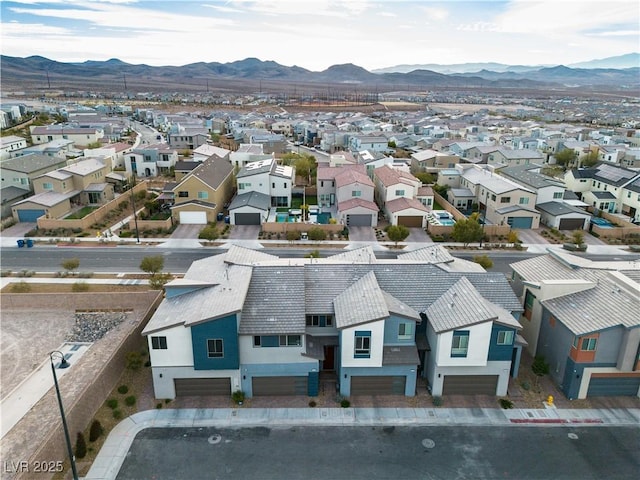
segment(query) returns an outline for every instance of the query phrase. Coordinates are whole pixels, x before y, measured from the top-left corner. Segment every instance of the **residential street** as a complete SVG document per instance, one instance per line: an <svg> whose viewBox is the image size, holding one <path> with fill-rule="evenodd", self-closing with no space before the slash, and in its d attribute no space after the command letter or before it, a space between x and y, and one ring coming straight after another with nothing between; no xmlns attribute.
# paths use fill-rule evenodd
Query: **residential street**
<svg viewBox="0 0 640 480"><path fill-rule="evenodd" d="M282 480L287 479L430 479L576 479L635 479L640 468L637 446L640 441L640 429L632 427L510 427L484 426L448 427L439 426L417 427L312 427L297 426L293 427L260 427L229 429L207 428L154 428L144 430L137 435L117 477L121 480L148 478L173 480L179 478Z"/></svg>

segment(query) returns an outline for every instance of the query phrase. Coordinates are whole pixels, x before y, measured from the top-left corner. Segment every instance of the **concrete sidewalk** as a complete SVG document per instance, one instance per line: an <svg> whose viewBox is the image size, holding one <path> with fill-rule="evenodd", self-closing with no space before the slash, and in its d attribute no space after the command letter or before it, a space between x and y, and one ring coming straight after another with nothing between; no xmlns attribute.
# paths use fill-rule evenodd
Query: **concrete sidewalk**
<svg viewBox="0 0 640 480"><path fill-rule="evenodd" d="M334 426L338 427L361 426L423 426L428 425L451 426L519 426L640 426L640 409L514 409L510 410L481 408L280 408L266 409L241 407L234 409L227 408L211 409L183 409L149 410L135 414L119 423L110 433L85 479L90 480L108 480L115 479L137 434L147 428L180 427L215 427L224 428L301 426Z"/></svg>

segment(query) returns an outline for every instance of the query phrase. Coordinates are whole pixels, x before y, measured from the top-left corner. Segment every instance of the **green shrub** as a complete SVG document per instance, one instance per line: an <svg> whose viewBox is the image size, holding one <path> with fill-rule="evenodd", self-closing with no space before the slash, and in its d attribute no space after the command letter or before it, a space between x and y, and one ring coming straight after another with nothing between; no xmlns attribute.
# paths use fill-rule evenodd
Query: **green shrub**
<svg viewBox="0 0 640 480"><path fill-rule="evenodd" d="M215 240L219 238L219 234L217 230L217 228L215 224L211 225L209 225L202 229L199 234L197 238L211 241Z"/></svg>
<svg viewBox="0 0 640 480"><path fill-rule="evenodd" d="M72 286L72 292L85 292L89 291L90 287L88 283L84 282L75 282Z"/></svg>
<svg viewBox="0 0 640 480"><path fill-rule="evenodd" d="M125 403L127 406L131 406L135 405L136 401L136 397L133 395L129 396L128 395L125 399Z"/></svg>
<svg viewBox="0 0 640 480"><path fill-rule="evenodd" d="M165 404L169 404L171 401L171 399L166 399L164 400Z"/></svg>
<svg viewBox="0 0 640 480"><path fill-rule="evenodd" d="M506 409L512 409L513 407L513 402L507 399L501 398L503 399L499 399L499 401L501 408Z"/></svg>
<svg viewBox="0 0 640 480"><path fill-rule="evenodd" d="M473 257L473 261L483 267L485 270L493 267L493 261L486 255L477 255Z"/></svg>
<svg viewBox="0 0 640 480"><path fill-rule="evenodd" d="M143 363L140 353L136 351L132 351L126 355L127 367L129 369L135 371L139 370L142 367Z"/></svg>
<svg viewBox="0 0 640 480"><path fill-rule="evenodd" d="M112 413L113 414L113 418L118 420L122 418L123 416L122 411L118 409L114 409Z"/></svg>
<svg viewBox="0 0 640 480"><path fill-rule="evenodd" d="M118 400L114 398L111 398L106 401L107 406L112 409L116 409L118 405Z"/></svg>
<svg viewBox="0 0 640 480"><path fill-rule="evenodd" d="M543 356L536 356L532 364L532 370L535 375L539 376L543 376L549 373L549 364L545 360Z"/></svg>
<svg viewBox="0 0 640 480"><path fill-rule="evenodd" d="M84 436L82 432L78 432L77 437L75 451L75 456L80 459L84 458L86 456L87 452L87 447L86 442Z"/></svg>
<svg viewBox="0 0 640 480"><path fill-rule="evenodd" d="M163 406L163 404L161 403L157 403L156 405L156 409L161 409Z"/></svg>
<svg viewBox="0 0 640 480"><path fill-rule="evenodd" d="M23 281L20 282L11 284L11 292L16 293L27 293L31 291L31 286L30 284Z"/></svg>
<svg viewBox="0 0 640 480"><path fill-rule="evenodd" d="M103 428L101 424L98 420L94 420L91 425L90 430L89 437L89 441L92 442L96 441L103 433L104 432Z"/></svg>
<svg viewBox="0 0 640 480"><path fill-rule="evenodd" d="M311 406L312 408L317 406L317 405L316 401L312 400L311 401L310 400L308 404L310 408Z"/></svg>
<svg viewBox="0 0 640 480"><path fill-rule="evenodd" d="M350 407L350 401L347 399L342 399L340 403L340 404L342 408L346 408Z"/></svg>
<svg viewBox="0 0 640 480"><path fill-rule="evenodd" d="M437 407L441 406L443 404L443 400L442 397L436 396L434 396L432 400L433 405Z"/></svg>
<svg viewBox="0 0 640 480"><path fill-rule="evenodd" d="M529 391L531 388L531 386L529 382L525 381L524 380L521 384L521 386L525 391Z"/></svg>
<svg viewBox="0 0 640 480"><path fill-rule="evenodd" d="M309 229L308 236L309 239L315 241L321 241L326 239L326 233L322 228L318 227L313 227Z"/></svg>
<svg viewBox="0 0 640 480"><path fill-rule="evenodd" d="M300 240L301 236L301 233L298 231L288 231L286 234L286 238L289 242L290 241Z"/></svg>
<svg viewBox="0 0 640 480"><path fill-rule="evenodd" d="M120 385L117 390L119 394L124 394L128 393L129 390L127 385Z"/></svg>
<svg viewBox="0 0 640 480"><path fill-rule="evenodd" d="M232 395L232 399L235 403L240 404L244 401L245 397L245 393L243 391L239 390L235 391L234 391Z"/></svg>

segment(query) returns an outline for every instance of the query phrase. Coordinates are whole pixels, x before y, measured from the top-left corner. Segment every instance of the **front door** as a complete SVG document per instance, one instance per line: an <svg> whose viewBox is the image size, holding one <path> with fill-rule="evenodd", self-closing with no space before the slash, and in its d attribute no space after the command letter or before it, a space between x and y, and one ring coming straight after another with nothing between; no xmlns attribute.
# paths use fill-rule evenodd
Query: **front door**
<svg viewBox="0 0 640 480"><path fill-rule="evenodd" d="M322 369L326 371L331 371L335 370L334 359L334 345L324 345L324 359Z"/></svg>

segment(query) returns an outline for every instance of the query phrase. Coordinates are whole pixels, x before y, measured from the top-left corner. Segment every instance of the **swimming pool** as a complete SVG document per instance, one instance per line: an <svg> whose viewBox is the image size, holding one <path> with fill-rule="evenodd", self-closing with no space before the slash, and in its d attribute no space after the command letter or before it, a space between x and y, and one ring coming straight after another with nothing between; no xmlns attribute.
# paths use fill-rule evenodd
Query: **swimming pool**
<svg viewBox="0 0 640 480"><path fill-rule="evenodd" d="M276 222L281 223L291 223L296 221L295 217L290 217L288 213L277 213L276 216Z"/></svg>
<svg viewBox="0 0 640 480"><path fill-rule="evenodd" d="M591 219L591 223L596 225L601 228L613 228L613 225L607 220L603 218L597 217L592 217Z"/></svg>
<svg viewBox="0 0 640 480"><path fill-rule="evenodd" d="M452 226L456 223L455 220L449 219L443 219L442 218L438 219L438 221L441 225L446 226Z"/></svg>

